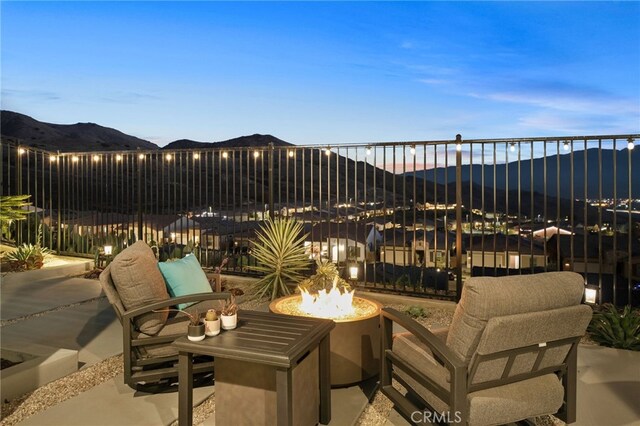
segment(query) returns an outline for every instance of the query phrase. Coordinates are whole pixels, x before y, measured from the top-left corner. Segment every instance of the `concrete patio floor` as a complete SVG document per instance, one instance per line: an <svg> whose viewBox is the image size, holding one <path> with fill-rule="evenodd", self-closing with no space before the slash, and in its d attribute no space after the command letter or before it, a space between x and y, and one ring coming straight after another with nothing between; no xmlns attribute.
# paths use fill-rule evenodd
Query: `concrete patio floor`
<svg viewBox="0 0 640 426"><path fill-rule="evenodd" d="M0 330L2 348L18 348L33 343L52 347L78 350L79 368L84 368L122 352L122 330L106 298L101 298L99 281L67 276L59 266L52 275L21 273L3 277L0 287L0 314L3 324ZM578 354L578 420L575 424L581 426L607 426L640 425L640 353L581 344ZM89 390L28 418L18 424L31 425L146 425L170 424L177 419L177 393L151 394L136 392L124 385L121 374ZM351 425L356 422L369 400L360 387L332 390L332 425ZM416 299L382 295L369 295L385 303L416 303ZM195 389L193 404L197 405L213 393L214 386ZM409 424L393 411L385 424L389 426L397 426ZM440 307L454 307L450 302L428 302ZM216 424L211 415L203 424L208 425ZM69 274L78 274L77 269L70 270ZM14 319L31 315L22 321Z"/></svg>

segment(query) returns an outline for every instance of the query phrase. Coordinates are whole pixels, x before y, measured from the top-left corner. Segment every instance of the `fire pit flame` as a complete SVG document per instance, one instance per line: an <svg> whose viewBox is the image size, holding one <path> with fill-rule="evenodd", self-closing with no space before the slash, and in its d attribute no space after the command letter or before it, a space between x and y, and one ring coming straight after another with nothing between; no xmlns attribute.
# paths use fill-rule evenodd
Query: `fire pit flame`
<svg viewBox="0 0 640 426"><path fill-rule="evenodd" d="M324 289L320 290L316 295L310 294L305 288L300 288L301 297L300 310L312 316L323 318L335 318L352 315L355 311L353 304L353 298L355 290L342 292L338 289L334 281L333 287L328 292Z"/></svg>

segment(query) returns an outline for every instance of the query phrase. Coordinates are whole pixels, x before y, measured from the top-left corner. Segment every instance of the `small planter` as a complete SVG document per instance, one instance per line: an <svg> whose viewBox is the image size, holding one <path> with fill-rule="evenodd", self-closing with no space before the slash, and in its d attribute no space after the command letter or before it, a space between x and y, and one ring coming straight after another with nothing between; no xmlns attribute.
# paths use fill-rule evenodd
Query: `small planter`
<svg viewBox="0 0 640 426"><path fill-rule="evenodd" d="M222 329L227 330L235 329L237 325L237 314L233 314L235 315L221 315L221 319L222 323L221 325Z"/></svg>
<svg viewBox="0 0 640 426"><path fill-rule="evenodd" d="M218 335L220 332L221 327L221 323L220 319L215 319L217 320L211 321L205 320L205 335L210 337Z"/></svg>
<svg viewBox="0 0 640 426"><path fill-rule="evenodd" d="M190 341L202 341L205 337L205 324L201 322L197 325L193 325L189 324L188 327L188 336L187 336Z"/></svg>

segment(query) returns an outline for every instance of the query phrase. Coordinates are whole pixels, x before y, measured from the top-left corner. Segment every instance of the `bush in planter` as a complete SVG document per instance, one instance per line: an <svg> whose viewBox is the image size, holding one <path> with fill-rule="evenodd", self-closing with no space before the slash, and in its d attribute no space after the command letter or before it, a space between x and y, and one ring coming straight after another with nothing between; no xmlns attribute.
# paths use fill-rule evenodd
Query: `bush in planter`
<svg viewBox="0 0 640 426"><path fill-rule="evenodd" d="M260 298L267 296L272 300L291 293L288 284L295 284L301 280L303 271L307 270L309 262L303 243L307 235L302 235L303 225L291 219L268 219L257 233L257 240L252 252L258 264L247 268L266 274L254 286L254 294Z"/></svg>
<svg viewBox="0 0 640 426"><path fill-rule="evenodd" d="M13 270L20 271L38 269L42 268L45 259L51 252L49 249L41 245L42 237L42 225L38 229L37 240L36 244L23 244L17 247L14 251L7 254L6 258L9 262Z"/></svg>
<svg viewBox="0 0 640 426"><path fill-rule="evenodd" d="M601 345L616 348L634 350L636 351L640 350L640 310L636 309L632 309L630 305L625 306L620 312L614 305L606 304L595 311L587 330L593 340Z"/></svg>

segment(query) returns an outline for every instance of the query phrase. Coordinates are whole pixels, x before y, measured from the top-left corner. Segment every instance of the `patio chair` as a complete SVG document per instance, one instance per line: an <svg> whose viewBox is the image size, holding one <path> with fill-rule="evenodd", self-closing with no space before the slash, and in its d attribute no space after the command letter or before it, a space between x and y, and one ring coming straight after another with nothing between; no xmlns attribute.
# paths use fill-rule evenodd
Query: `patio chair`
<svg viewBox="0 0 640 426"><path fill-rule="evenodd" d="M576 421L577 346L592 316L592 308L581 303L585 280L574 272L552 272L540 274L497 278L475 277L466 281L450 327L434 331L428 330L412 319L394 309L384 308L381 315L382 349L381 391L394 402L397 410L409 421L416 424L429 423L424 420L460 423L473 426L503 424L554 413L568 424ZM392 335L393 322L401 326L408 331ZM391 384L394 378L407 390L401 392Z"/></svg>
<svg viewBox="0 0 640 426"><path fill-rule="evenodd" d="M124 381L130 387L147 391L161 390L172 383L178 375L178 353L171 345L174 340L186 335L189 318L182 313L169 312L162 309L173 308L180 304L195 303L183 309L191 314L197 310L200 314L217 306L217 301L229 298L229 293L217 293L211 292L172 297L168 294L165 283L152 250L146 243L139 241L118 254L100 275L101 285L122 326L123 331ZM194 359L193 373L213 373L213 358L209 357Z"/></svg>

